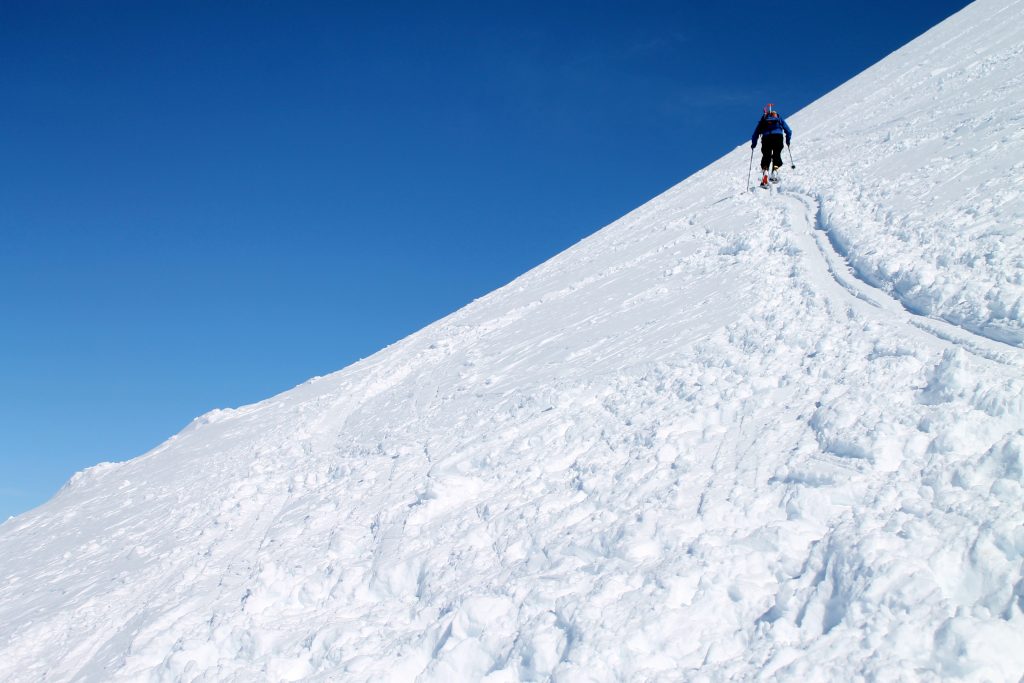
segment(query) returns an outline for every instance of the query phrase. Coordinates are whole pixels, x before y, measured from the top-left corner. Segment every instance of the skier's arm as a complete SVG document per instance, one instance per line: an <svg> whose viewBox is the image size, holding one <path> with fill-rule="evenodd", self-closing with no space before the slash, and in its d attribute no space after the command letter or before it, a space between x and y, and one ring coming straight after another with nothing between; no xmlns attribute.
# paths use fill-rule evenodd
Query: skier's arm
<svg viewBox="0 0 1024 683"><path fill-rule="evenodd" d="M760 131L762 122L759 121L752 136L751 141L751 148L756 147L757 141Z"/></svg>
<svg viewBox="0 0 1024 683"><path fill-rule="evenodd" d="M785 132L786 138L785 142L789 147L792 136L792 131L789 127L784 120L780 119Z"/></svg>

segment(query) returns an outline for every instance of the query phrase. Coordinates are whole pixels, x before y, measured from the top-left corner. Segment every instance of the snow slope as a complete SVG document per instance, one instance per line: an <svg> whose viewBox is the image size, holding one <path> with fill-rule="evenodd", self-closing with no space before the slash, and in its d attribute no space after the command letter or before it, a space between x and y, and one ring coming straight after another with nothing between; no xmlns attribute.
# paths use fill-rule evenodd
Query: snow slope
<svg viewBox="0 0 1024 683"><path fill-rule="evenodd" d="M1021 680L1024 670L1024 348L1021 296L1024 283L1024 108L1024 0L981 0L791 118L797 166L772 193L742 187L750 151L745 146L523 277L362 362L257 404L207 414L148 455L80 472L50 503L0 525L0 681L335 681Z"/></svg>

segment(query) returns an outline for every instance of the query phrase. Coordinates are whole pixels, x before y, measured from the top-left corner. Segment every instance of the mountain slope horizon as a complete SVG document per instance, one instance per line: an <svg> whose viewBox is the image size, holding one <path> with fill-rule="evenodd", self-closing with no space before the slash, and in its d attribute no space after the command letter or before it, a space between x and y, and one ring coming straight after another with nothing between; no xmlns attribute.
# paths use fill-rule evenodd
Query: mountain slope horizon
<svg viewBox="0 0 1024 683"><path fill-rule="evenodd" d="M745 145L515 281L361 362L250 406L207 413L153 451L128 462L103 464L78 474L47 504L0 524L0 680L674 681L679 680L1019 680L1024 673L1024 355L1024 111L1024 1L979 0L792 117L795 167L768 191L743 186L751 150Z"/></svg>

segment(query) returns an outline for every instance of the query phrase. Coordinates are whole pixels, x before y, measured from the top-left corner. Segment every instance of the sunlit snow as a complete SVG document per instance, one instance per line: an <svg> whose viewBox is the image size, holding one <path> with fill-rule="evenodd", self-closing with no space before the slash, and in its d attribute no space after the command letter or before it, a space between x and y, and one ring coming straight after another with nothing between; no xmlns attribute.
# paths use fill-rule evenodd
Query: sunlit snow
<svg viewBox="0 0 1024 683"><path fill-rule="evenodd" d="M790 116L795 164L771 190L745 188L750 149L746 145L509 285L360 363L254 405L207 414L152 452L126 463L101 465L79 474L49 503L0 525L0 681L430 681L1021 680L1024 667L1024 1L981 0L804 110Z"/></svg>

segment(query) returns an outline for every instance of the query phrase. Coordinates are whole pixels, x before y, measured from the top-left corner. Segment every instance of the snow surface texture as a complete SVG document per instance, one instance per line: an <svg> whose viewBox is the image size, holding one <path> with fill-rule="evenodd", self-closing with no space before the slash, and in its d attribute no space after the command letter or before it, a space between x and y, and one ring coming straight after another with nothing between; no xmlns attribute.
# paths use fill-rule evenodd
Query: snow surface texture
<svg viewBox="0 0 1024 683"><path fill-rule="evenodd" d="M365 361L255 405L208 414L146 456L79 473L50 503L0 525L0 681L519 681L930 680L1017 681L1024 675L1024 356L1022 341L1024 94L1024 1L982 0L790 119L798 164L773 191L743 189L749 150L743 147L532 272Z"/></svg>

